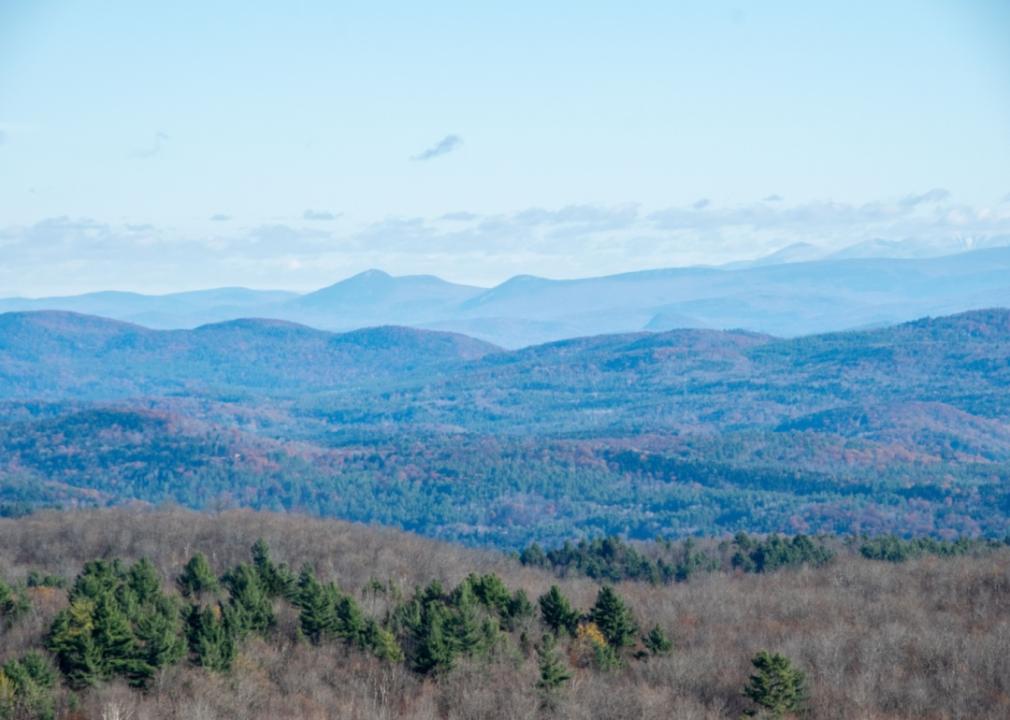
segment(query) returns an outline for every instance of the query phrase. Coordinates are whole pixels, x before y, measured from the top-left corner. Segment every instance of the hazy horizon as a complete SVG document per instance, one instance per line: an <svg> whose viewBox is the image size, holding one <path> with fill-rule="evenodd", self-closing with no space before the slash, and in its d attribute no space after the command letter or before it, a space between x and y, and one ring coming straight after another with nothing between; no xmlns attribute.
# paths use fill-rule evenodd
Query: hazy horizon
<svg viewBox="0 0 1010 720"><path fill-rule="evenodd" d="M0 296L63 295L112 288L160 293L233 285L311 290L375 266L396 275L429 274L486 288L521 273L561 278L753 259L801 241L835 250L869 240L972 244L1010 233L1010 43L1000 29L1010 25L1010 10L1003 2L978 1L876 4L779 2L752 8L733 2L640 5L633 13L613 7L511 5L507 10L436 4L419 13L404 5L306 3L296 11L234 3L177 3L162 9L111 1L99 11L87 3L13 2L0 10Z"/></svg>

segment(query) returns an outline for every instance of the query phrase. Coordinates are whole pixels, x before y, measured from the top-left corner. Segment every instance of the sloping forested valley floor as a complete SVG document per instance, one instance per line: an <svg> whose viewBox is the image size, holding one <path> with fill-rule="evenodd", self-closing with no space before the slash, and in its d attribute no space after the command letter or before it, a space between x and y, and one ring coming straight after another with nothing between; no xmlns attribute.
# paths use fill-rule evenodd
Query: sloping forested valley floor
<svg viewBox="0 0 1010 720"><path fill-rule="evenodd" d="M218 514L124 509L38 514L0 521L0 717L177 719L342 718L737 718L747 710L803 711L808 718L1006 718L1010 709L1010 550L1000 542L949 543L738 536L731 541L632 547L615 539L546 553L533 546L519 557L451 545L395 531L300 516L234 511ZM632 576L653 558L705 557L710 565L676 578L617 580L603 586L583 572Z"/></svg>

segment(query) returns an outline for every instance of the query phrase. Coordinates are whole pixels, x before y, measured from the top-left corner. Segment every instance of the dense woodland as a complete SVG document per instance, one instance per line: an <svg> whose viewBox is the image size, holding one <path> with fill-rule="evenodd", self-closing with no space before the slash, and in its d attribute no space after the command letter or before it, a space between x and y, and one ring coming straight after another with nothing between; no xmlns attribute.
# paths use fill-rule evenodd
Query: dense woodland
<svg viewBox="0 0 1010 720"><path fill-rule="evenodd" d="M204 516L184 511L121 510L38 514L0 521L0 667L0 717L117 718L562 718L736 718L749 711L760 717L861 718L1003 718L1010 708L1010 550L999 543L950 543L741 536L711 543L631 546L612 539L570 548L550 562L436 543L416 536L339 522L243 511ZM727 562L669 583L634 580L596 580L559 562L567 558L633 558L724 552Z"/></svg>
<svg viewBox="0 0 1010 720"><path fill-rule="evenodd" d="M385 327L337 335L274 321L240 321L188 331L161 332L62 312L0 315L0 514L15 515L31 508L174 502L201 509L242 507L303 512L389 525L437 537L508 548L614 534L637 539L745 532L824 533L1003 538L1010 514L1010 311L991 310L909 323L898 327L785 340L741 332L684 331L584 338L508 352L455 335Z"/></svg>

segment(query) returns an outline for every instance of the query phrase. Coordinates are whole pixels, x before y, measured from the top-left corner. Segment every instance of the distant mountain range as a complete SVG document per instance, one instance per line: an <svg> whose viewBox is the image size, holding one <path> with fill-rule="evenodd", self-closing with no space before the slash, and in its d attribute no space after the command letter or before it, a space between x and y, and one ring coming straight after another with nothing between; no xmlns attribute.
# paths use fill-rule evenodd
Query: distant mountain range
<svg viewBox="0 0 1010 720"><path fill-rule="evenodd" d="M508 348L595 334L683 328L740 329L786 337L893 324L924 316L949 314L979 308L1010 305L1010 247L993 247L937 257L864 257L885 253L929 255L937 249L878 240L825 257L813 245L793 245L758 261L723 266L664 269L572 280L519 276L489 289L451 283L431 275L394 277L378 270L370 270L309 294L229 288L154 296L134 293L106 292L55 298L0 300L0 311L60 310L91 314L162 329L180 329L244 318L259 317L300 323L324 330L341 331L380 325L401 325L463 333Z"/></svg>

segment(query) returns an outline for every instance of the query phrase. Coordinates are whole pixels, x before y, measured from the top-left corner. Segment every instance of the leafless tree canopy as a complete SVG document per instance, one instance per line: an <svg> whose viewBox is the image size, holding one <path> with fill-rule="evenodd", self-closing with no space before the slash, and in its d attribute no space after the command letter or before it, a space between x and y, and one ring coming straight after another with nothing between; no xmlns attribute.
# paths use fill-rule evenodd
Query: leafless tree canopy
<svg viewBox="0 0 1010 720"><path fill-rule="evenodd" d="M315 718L636 718L738 718L749 705L741 693L751 670L749 659L762 648L784 653L807 675L810 693L808 718L1007 718L1010 708L1010 550L977 557L925 558L902 564L879 563L845 555L826 567L755 575L712 573L666 587L631 582L618 585L641 624L664 626L674 641L674 652L607 672L576 668L552 709L544 706L537 691L537 653L518 649L463 663L440 680L423 679L402 665L385 663L339 645L311 646L291 633L292 620L281 615L277 630L268 638L247 641L230 673L219 675L183 663L161 671L146 693L111 683L86 691L75 707L67 691L60 691L60 718L116 718L120 720ZM362 589L373 578L410 589L435 579L454 585L471 572L493 572L535 598L556 583L583 610L591 605L598 587L586 578L560 579L499 554L438 543L407 534L340 522L244 511L213 515L174 510L124 510L42 514L0 522L0 577L14 584L34 571L73 577L88 560L105 557L151 558L168 588L192 553L203 552L217 572L245 559L255 538L264 537L276 558L297 567L305 562L371 607ZM0 662L38 646L55 613L66 604L66 592L48 587L30 588L31 612L0 635Z"/></svg>

